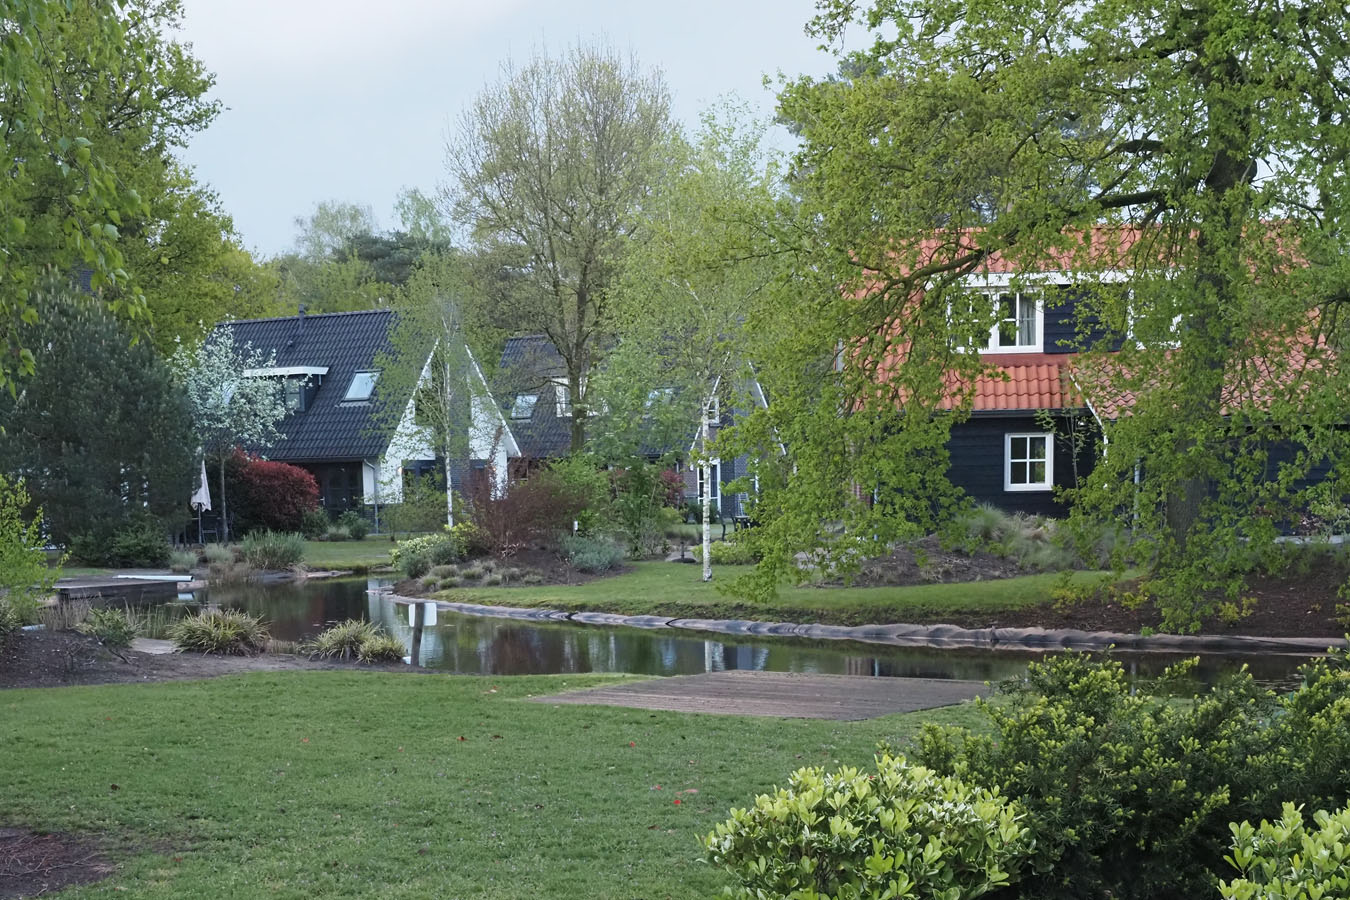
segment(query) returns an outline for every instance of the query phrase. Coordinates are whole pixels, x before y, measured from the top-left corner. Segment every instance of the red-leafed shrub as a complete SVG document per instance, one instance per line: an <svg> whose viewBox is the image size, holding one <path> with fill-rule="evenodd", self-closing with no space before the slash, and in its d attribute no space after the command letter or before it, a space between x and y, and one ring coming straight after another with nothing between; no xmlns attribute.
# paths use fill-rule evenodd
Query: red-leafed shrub
<svg viewBox="0 0 1350 900"><path fill-rule="evenodd" d="M562 535L570 533L573 521L585 508L585 496L576 488L548 469L533 472L527 479L510 483L502 496L492 496L489 477L478 482L471 496L471 520L480 531L492 552L505 557L530 546L556 548Z"/></svg>
<svg viewBox="0 0 1350 900"><path fill-rule="evenodd" d="M319 488L313 475L304 469L284 463L265 460L237 451L227 465L227 480L228 498L236 530L241 533L257 530L269 530L279 532L302 532L306 514L319 508Z"/></svg>
<svg viewBox="0 0 1350 900"><path fill-rule="evenodd" d="M674 508L681 508L684 504L684 498L685 484L682 475L674 469L664 469L660 474L661 485L664 492L663 505Z"/></svg>

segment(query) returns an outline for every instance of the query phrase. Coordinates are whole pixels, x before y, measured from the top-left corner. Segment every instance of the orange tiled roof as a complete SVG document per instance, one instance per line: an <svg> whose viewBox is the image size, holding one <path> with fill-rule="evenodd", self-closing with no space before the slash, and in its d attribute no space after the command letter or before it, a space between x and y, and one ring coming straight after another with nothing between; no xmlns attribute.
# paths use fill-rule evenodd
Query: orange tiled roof
<svg viewBox="0 0 1350 900"><path fill-rule="evenodd" d="M1064 368L1065 360L1060 355L1032 354L1006 354L997 356L986 355L983 360L997 366L996 370L977 376L972 404L972 412L1038 410L1081 406L1082 402L1071 389ZM958 402L957 390L945 405L950 408ZM953 388L959 387L959 383L953 380Z"/></svg>

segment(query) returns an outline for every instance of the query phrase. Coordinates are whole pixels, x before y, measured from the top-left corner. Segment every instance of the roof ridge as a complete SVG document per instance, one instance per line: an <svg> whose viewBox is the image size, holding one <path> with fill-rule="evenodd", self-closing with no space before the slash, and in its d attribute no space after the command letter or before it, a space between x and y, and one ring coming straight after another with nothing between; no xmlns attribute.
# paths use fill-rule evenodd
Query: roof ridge
<svg viewBox="0 0 1350 900"><path fill-rule="evenodd" d="M343 311L320 313L305 313L306 321L314 319L332 317L374 314L392 314L396 311L387 307L375 309ZM222 325L247 324L265 322L298 321L300 317L298 313L294 315L245 319L234 319L218 323Z"/></svg>

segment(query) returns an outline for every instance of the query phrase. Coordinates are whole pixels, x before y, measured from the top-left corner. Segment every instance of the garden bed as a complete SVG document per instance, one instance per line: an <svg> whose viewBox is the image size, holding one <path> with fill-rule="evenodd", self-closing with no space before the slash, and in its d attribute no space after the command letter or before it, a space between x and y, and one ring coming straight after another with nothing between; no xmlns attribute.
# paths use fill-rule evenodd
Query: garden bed
<svg viewBox="0 0 1350 900"><path fill-rule="evenodd" d="M267 653L252 657L219 656L191 653L149 654L127 649L114 653L99 645L95 638L74 632L35 630L17 632L0 644L0 689L165 681L195 679L257 671L370 668L392 671L414 671L400 663L374 666L327 660L314 660L291 654Z"/></svg>
<svg viewBox="0 0 1350 900"><path fill-rule="evenodd" d="M113 873L115 867L103 854L98 841L68 833L57 832L43 833L23 829L0 827L0 899L35 897L59 891L67 887L100 881Z"/></svg>

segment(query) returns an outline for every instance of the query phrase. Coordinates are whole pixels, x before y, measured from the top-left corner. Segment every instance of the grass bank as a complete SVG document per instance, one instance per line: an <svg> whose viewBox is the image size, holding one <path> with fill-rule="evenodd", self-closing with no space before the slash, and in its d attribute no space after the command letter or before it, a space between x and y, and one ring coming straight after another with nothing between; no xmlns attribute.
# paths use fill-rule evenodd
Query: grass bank
<svg viewBox="0 0 1350 900"><path fill-rule="evenodd" d="M363 573L373 569L389 567L390 563L390 553L395 545L387 535L369 536L363 540L331 541L305 541L305 565L312 570L345 570Z"/></svg>
<svg viewBox="0 0 1350 900"><path fill-rule="evenodd" d="M0 692L0 719L22 726L0 730L6 789L0 793L0 824L97 834L116 845L124 863L109 881L61 894L72 898L119 895L142 898L247 897L703 898L716 895L728 879L701 861L698 840L735 805L744 805L804 764L866 763L879 739L904 742L926 721L971 722L970 705L859 722L756 719L527 703L525 697L616 680L598 675L491 678L336 672L258 674L194 682Z"/></svg>
<svg viewBox="0 0 1350 900"><path fill-rule="evenodd" d="M978 614L1023 609L1045 603L1061 576L1053 573L977 582L931 584L897 587L781 587L777 600L764 604L742 602L718 592L716 584L730 582L749 566L714 566L715 583L702 582L699 566L659 562L641 562L621 574L598 579L579 585L551 585L520 587L460 588L436 593L436 598L453 601L527 607L544 607L571 612L589 610L631 615L663 615L693 618L752 619L809 623L814 622L846 625L897 622L926 622L952 618L955 613ZM1087 583L1103 573L1075 573L1074 580Z"/></svg>

